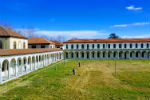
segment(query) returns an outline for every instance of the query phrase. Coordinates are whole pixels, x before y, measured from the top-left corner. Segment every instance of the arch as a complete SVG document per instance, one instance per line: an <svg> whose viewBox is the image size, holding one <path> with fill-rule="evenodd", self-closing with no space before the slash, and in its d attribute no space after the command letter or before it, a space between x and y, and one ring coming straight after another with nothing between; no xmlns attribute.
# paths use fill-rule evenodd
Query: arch
<svg viewBox="0 0 150 100"><path fill-rule="evenodd" d="M146 55L146 51L142 51L141 54L141 58L146 58L145 55Z"/></svg>
<svg viewBox="0 0 150 100"><path fill-rule="evenodd" d="M3 45L1 39L0 42L0 49L3 49Z"/></svg>
<svg viewBox="0 0 150 100"><path fill-rule="evenodd" d="M139 59L139 55L140 51L137 51L135 54L137 59L138 57Z"/></svg>
<svg viewBox="0 0 150 100"><path fill-rule="evenodd" d="M106 52L104 51L101 53L103 54L103 58L106 58Z"/></svg>
<svg viewBox="0 0 150 100"><path fill-rule="evenodd" d="M18 65L17 69L17 73L18 75L22 74L22 60L23 59L19 58L17 60L17 67Z"/></svg>
<svg viewBox="0 0 150 100"><path fill-rule="evenodd" d="M129 57L129 51L125 51L124 56L125 59L128 59Z"/></svg>
<svg viewBox="0 0 150 100"><path fill-rule="evenodd" d="M98 51L97 54L97 58L100 58L100 51Z"/></svg>
<svg viewBox="0 0 150 100"><path fill-rule="evenodd" d="M26 72L27 70L27 57L24 57L23 60L23 71Z"/></svg>
<svg viewBox="0 0 150 100"><path fill-rule="evenodd" d="M7 80L9 77L9 61L8 60L4 60L2 64L2 77L3 81Z"/></svg>
<svg viewBox="0 0 150 100"><path fill-rule="evenodd" d="M27 43L23 42L23 49L26 49L26 44Z"/></svg>
<svg viewBox="0 0 150 100"><path fill-rule="evenodd" d="M83 57L85 56L83 51L79 52L81 53L81 58L85 58Z"/></svg>
<svg viewBox="0 0 150 100"><path fill-rule="evenodd" d="M35 56L32 56L32 70L35 70L35 65L36 59L35 61Z"/></svg>
<svg viewBox="0 0 150 100"><path fill-rule="evenodd" d="M16 41L14 41L13 46L14 49L18 49L17 48L16 45L17 47Z"/></svg>
<svg viewBox="0 0 150 100"><path fill-rule="evenodd" d="M95 56L95 52L93 51L90 53L92 54L92 58L96 57Z"/></svg>
<svg viewBox="0 0 150 100"><path fill-rule="evenodd" d="M119 58L120 58L124 57L121 55L123 55L123 51L119 51Z"/></svg>
<svg viewBox="0 0 150 100"><path fill-rule="evenodd" d="M31 61L31 57L29 55L28 60L28 64L29 68L28 66L27 70L31 70L32 66L31 63L32 65Z"/></svg>
<svg viewBox="0 0 150 100"><path fill-rule="evenodd" d="M109 51L108 54L108 58L111 58L112 52L113 51Z"/></svg>
<svg viewBox="0 0 150 100"><path fill-rule="evenodd" d="M114 51L113 56L113 58L117 58L117 51Z"/></svg>
<svg viewBox="0 0 150 100"><path fill-rule="evenodd" d="M11 59L10 64L10 76L14 77L16 74L16 61L13 57L13 59Z"/></svg>

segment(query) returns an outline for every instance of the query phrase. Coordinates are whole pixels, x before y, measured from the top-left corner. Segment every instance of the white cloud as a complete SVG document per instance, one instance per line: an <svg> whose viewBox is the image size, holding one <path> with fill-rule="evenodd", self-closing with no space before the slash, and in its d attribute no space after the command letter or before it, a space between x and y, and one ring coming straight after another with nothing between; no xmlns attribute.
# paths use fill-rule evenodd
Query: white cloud
<svg viewBox="0 0 150 100"><path fill-rule="evenodd" d="M138 11L144 9L141 7L134 7L134 5L130 5L132 6L127 6L126 8L127 10Z"/></svg>
<svg viewBox="0 0 150 100"><path fill-rule="evenodd" d="M140 35L128 36L130 35L121 36L121 38L150 38L150 34L142 34L144 35Z"/></svg>
<svg viewBox="0 0 150 100"><path fill-rule="evenodd" d="M108 35L108 34L102 31L87 30L75 31L56 31L42 30L37 30L35 33L35 35L40 36L55 37L53 38L60 36L66 37L67 39L72 38L88 38L86 39L91 38L101 38L102 36L102 38L107 35Z"/></svg>
<svg viewBox="0 0 150 100"><path fill-rule="evenodd" d="M126 24L114 25L110 27L124 27L135 26L139 26L148 25L150 23L148 22L135 22L137 23Z"/></svg>
<svg viewBox="0 0 150 100"><path fill-rule="evenodd" d="M125 24L122 24L118 25L114 25L111 27L127 27L129 25Z"/></svg>

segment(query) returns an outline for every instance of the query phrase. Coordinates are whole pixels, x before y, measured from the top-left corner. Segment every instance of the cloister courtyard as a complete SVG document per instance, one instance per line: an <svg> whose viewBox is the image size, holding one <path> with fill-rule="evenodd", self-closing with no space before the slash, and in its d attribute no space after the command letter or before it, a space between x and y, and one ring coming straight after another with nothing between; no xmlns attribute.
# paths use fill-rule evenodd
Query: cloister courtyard
<svg viewBox="0 0 150 100"><path fill-rule="evenodd" d="M119 59L120 60L108 59L68 59L66 60L62 60L47 66L34 71L18 78L5 83L0 85L0 100L150 100L150 59L131 59L133 60L125 59L127 60ZM76 75L73 75L73 69L76 69ZM80 61L80 67L78 66Z"/></svg>

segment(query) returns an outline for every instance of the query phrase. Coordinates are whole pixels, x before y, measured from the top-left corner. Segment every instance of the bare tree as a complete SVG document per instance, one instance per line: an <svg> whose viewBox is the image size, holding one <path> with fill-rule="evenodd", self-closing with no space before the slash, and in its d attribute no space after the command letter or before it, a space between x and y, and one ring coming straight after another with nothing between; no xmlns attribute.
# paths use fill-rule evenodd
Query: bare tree
<svg viewBox="0 0 150 100"><path fill-rule="evenodd" d="M10 30L13 30L13 28L10 22L4 21L5 20L0 20L0 25Z"/></svg>

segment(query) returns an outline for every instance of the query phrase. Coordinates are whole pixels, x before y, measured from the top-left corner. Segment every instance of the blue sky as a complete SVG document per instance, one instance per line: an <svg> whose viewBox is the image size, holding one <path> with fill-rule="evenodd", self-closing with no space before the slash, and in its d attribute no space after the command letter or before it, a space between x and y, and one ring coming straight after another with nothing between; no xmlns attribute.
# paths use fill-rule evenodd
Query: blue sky
<svg viewBox="0 0 150 100"><path fill-rule="evenodd" d="M21 30L23 26L27 27L31 26L36 28L35 34L38 36L53 36L55 37L60 36L64 36L69 39L70 38L107 38L110 33L115 33L121 37L124 38L137 38L150 37L150 10L149 3L150 5L150 0L0 0L0 20L3 20L11 23L15 29Z"/></svg>

